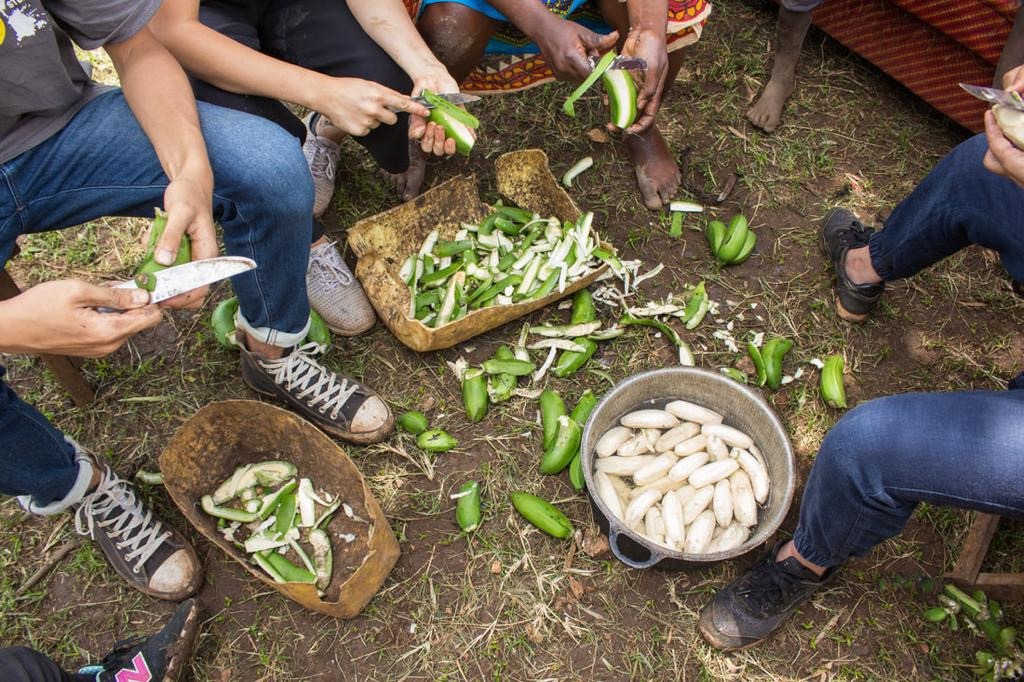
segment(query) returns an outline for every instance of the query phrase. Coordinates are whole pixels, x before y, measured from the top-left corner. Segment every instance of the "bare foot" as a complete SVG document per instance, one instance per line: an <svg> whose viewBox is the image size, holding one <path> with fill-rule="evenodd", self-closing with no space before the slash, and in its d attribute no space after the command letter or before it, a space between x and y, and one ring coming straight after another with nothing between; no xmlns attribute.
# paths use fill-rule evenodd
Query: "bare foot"
<svg viewBox="0 0 1024 682"><path fill-rule="evenodd" d="M794 87L794 80L783 81L772 78L761 96L748 112L747 117L753 125L768 133L773 132L778 126L781 120L783 108Z"/></svg>
<svg viewBox="0 0 1024 682"><path fill-rule="evenodd" d="M402 201L409 201L419 195L424 180L426 167L426 158L417 141L410 141L409 148L409 167L405 172L394 174L381 170L381 174Z"/></svg>
<svg viewBox="0 0 1024 682"><path fill-rule="evenodd" d="M671 201L681 182L681 175L677 164L660 132L652 126L646 132L639 135L627 135L625 142L630 158L634 164L637 181L646 206L655 211Z"/></svg>

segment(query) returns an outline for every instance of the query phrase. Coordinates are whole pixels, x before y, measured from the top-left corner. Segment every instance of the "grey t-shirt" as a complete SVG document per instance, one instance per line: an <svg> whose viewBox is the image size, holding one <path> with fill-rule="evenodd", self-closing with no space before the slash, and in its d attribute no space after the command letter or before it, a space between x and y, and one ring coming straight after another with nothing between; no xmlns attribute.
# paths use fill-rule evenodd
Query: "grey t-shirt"
<svg viewBox="0 0 1024 682"><path fill-rule="evenodd" d="M0 0L0 163L4 163L44 141L62 129L83 106L108 88L91 81L76 57L71 40L87 51L128 39L142 28L159 8L160 0Z"/></svg>

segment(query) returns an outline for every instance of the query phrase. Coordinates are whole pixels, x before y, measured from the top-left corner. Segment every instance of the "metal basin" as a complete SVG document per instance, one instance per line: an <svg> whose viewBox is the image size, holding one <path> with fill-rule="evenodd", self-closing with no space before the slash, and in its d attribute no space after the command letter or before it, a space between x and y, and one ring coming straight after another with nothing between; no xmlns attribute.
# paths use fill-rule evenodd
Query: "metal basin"
<svg viewBox="0 0 1024 682"><path fill-rule="evenodd" d="M586 485L596 520L608 536L611 551L621 561L632 568L694 568L739 556L761 545L774 534L784 519L792 502L795 485L795 464L791 444L779 418L758 393L716 372L690 367L672 367L643 372L624 380L606 394L593 411L584 429L581 452ZM743 545L724 552L696 555L673 550L654 544L625 526L621 520L613 517L599 497L589 492L593 490L594 447L599 438L625 414L643 407L659 407L674 399L687 400L723 414L725 423L749 434L764 456L771 481L770 496L765 506L759 509L759 524Z"/></svg>

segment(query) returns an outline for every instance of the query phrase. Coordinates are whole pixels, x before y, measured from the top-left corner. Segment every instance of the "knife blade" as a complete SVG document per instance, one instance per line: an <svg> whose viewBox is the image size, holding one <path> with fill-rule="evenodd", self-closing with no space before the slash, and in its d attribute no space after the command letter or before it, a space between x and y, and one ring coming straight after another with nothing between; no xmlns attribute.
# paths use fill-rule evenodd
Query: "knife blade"
<svg viewBox="0 0 1024 682"><path fill-rule="evenodd" d="M1024 111L1024 100L1018 92L982 86L978 86L965 83L959 83L960 87L970 94L977 98L990 103L1009 107L1020 111Z"/></svg>
<svg viewBox="0 0 1024 682"><path fill-rule="evenodd" d="M646 60L642 58L621 55L616 57L608 68L608 70L628 70L643 71L647 69L647 64ZM595 68L599 60L594 57L589 57L589 62L592 69Z"/></svg>
<svg viewBox="0 0 1024 682"><path fill-rule="evenodd" d="M190 291L256 268L256 263L251 259L243 257L225 256L189 262L161 270L147 276L155 279L154 285L150 292L150 303L158 303ZM113 288L122 288L127 289L140 288L137 280L133 279L116 284Z"/></svg>
<svg viewBox="0 0 1024 682"><path fill-rule="evenodd" d="M482 97L466 93L456 92L458 93L446 93L438 94L438 97L454 105L458 106L479 101ZM434 106L421 96L416 96L411 98L414 102L423 106L428 109L432 109Z"/></svg>

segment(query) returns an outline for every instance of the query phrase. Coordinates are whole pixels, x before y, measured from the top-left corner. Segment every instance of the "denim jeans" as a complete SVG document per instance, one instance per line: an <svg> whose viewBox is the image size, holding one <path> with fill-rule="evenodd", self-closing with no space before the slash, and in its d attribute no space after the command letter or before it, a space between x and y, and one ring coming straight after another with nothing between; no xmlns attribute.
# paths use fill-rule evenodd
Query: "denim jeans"
<svg viewBox="0 0 1024 682"><path fill-rule="evenodd" d="M309 312L305 280L312 224L313 188L308 168L295 139L277 125L258 117L200 102L198 111L214 175L214 219L220 224L227 253L254 259L258 269L231 279L240 304L238 326L264 343L285 347L300 343L308 330ZM87 104L59 134L0 166L0 264L9 260L18 235L71 227L107 215L152 217L154 206L161 206L168 181L150 144L120 91L112 91ZM56 513L82 499L91 469L76 452L76 447L36 410L19 399L7 385L0 382L0 493L31 498L31 510L40 513Z"/></svg>
<svg viewBox="0 0 1024 682"><path fill-rule="evenodd" d="M84 675L68 673L62 669L51 659L38 651L25 647L10 647L0 649L0 680L7 682L90 682L96 679L94 675Z"/></svg>
<svg viewBox="0 0 1024 682"><path fill-rule="evenodd" d="M985 170L981 164L988 146L984 135L977 135L958 146L937 165L914 191L894 209L882 230L872 235L869 247L873 267L884 280L891 281L909 277L972 244L977 244L998 251L1005 268L1014 280L1024 283L1024 190L1013 181Z"/></svg>
<svg viewBox="0 0 1024 682"><path fill-rule="evenodd" d="M231 278L240 306L240 327L262 342L283 347L299 343L306 334L309 314L305 280L312 226L313 187L308 167L294 139L278 126L260 118L201 102L197 108L214 175L213 218L221 225L227 254L252 258L257 264L256 270ZM59 134L0 166L0 263L7 263L18 235L75 226L103 216L153 217L154 206L161 206L168 181L147 137L132 113L119 89L98 97L83 108Z"/></svg>
<svg viewBox="0 0 1024 682"><path fill-rule="evenodd" d="M799 523L794 538L798 552L812 563L828 567L840 564L852 556L864 556L876 545L900 532L919 502L984 511L1024 519L1024 390L902 394L873 400L848 412L826 436L816 459L804 493ZM884 229L872 236L869 247L874 268L886 281L910 276L973 243L996 249L1013 279L1024 282L1024 189L982 168L986 140L979 134L953 150L892 213Z"/></svg>

